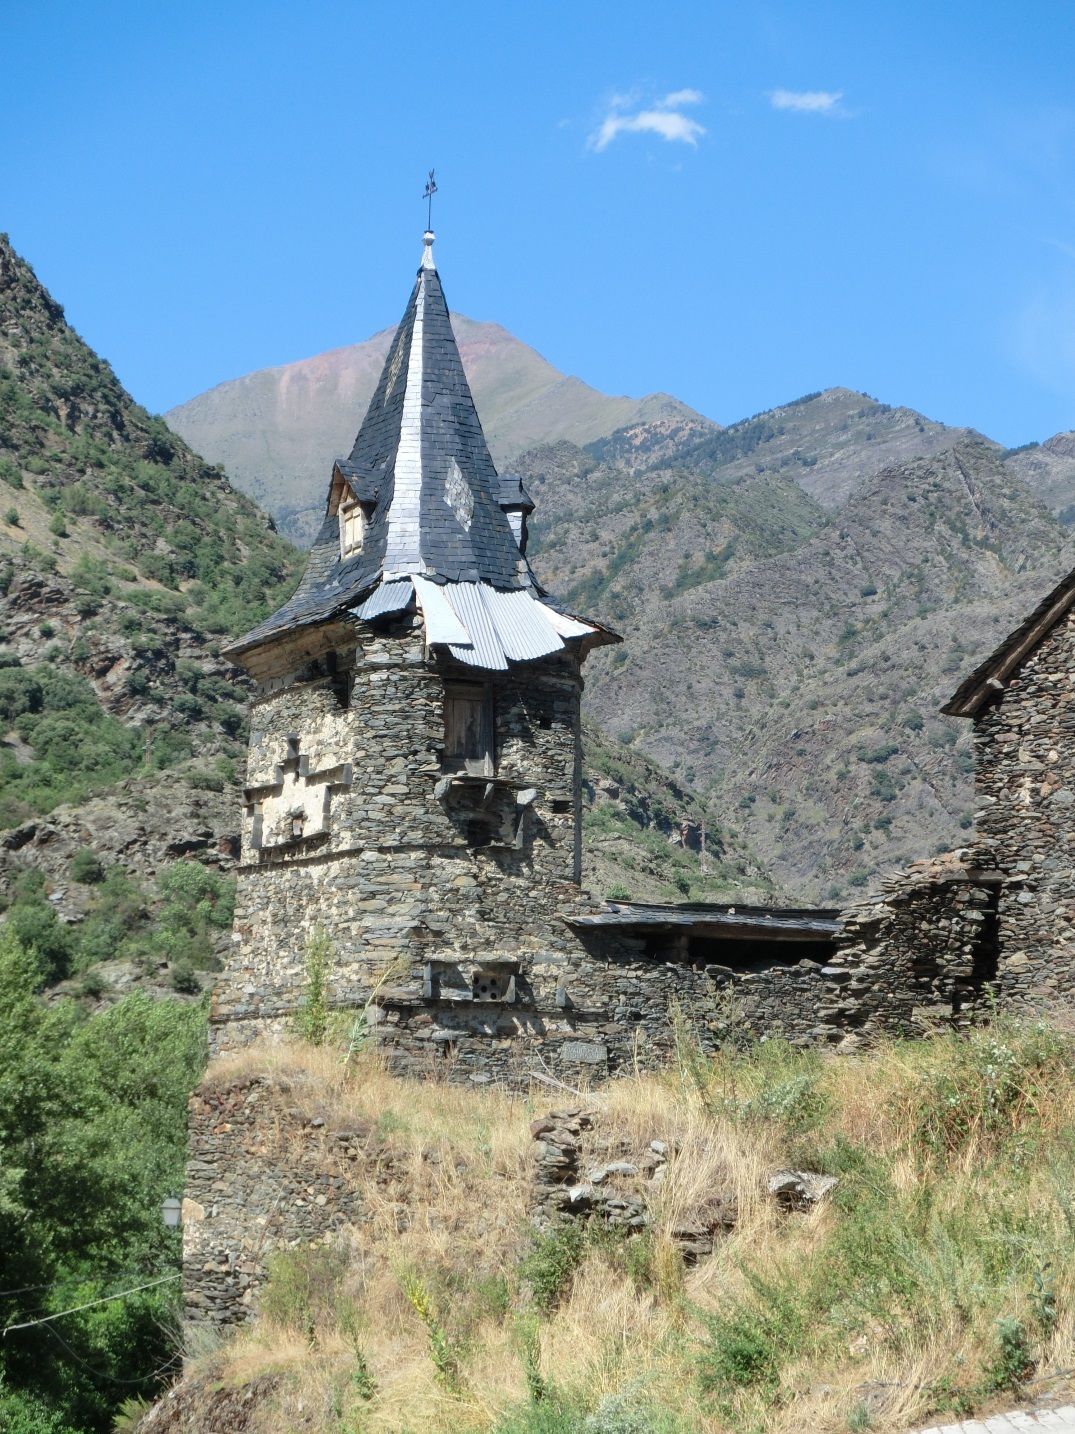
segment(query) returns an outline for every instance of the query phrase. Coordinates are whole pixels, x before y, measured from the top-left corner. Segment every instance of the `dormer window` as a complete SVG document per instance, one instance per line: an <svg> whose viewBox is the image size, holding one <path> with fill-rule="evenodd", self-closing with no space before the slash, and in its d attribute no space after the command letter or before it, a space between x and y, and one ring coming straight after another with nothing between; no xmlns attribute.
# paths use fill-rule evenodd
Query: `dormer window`
<svg viewBox="0 0 1075 1434"><path fill-rule="evenodd" d="M339 528L340 556L342 561L363 552L366 532L376 508L379 488L379 478L372 470L360 468L349 460L337 459L334 465L328 512L337 516Z"/></svg>
<svg viewBox="0 0 1075 1434"><path fill-rule="evenodd" d="M338 513L340 536L341 558L346 558L362 551L364 543L366 516L361 503L357 499L351 498L340 503Z"/></svg>
<svg viewBox="0 0 1075 1434"><path fill-rule="evenodd" d="M505 474L498 479L499 487L500 506L507 518L515 541L521 553L525 556L528 539L528 517L535 509L519 475Z"/></svg>

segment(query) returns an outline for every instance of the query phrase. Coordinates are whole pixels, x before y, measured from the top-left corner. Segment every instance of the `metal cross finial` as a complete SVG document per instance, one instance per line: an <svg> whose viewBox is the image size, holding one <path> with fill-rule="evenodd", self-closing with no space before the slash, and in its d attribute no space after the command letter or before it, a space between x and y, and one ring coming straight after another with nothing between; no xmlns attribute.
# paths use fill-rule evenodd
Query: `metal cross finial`
<svg viewBox="0 0 1075 1434"><path fill-rule="evenodd" d="M431 213L432 197L437 192L438 187L435 181L434 170L431 169L428 173L428 179L423 192L423 197L427 198L427 231L431 230Z"/></svg>

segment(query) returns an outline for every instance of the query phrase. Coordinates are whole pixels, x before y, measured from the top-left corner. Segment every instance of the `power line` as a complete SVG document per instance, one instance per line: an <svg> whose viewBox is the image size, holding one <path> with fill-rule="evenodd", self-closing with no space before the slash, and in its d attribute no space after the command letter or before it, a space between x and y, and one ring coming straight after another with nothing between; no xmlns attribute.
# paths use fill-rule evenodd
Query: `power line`
<svg viewBox="0 0 1075 1434"><path fill-rule="evenodd" d="M137 1279L152 1272L141 1270L117 1271L108 1275L74 1274L46 1283L9 1289L0 1291L0 1297L13 1297L25 1293L38 1292L37 1302L18 1312L8 1311L8 1316L18 1323L47 1311L50 1305L44 1293L69 1288L82 1288L95 1284L114 1285L130 1279Z"/></svg>
<svg viewBox="0 0 1075 1434"><path fill-rule="evenodd" d="M44 1324L87 1309L122 1298L134 1293L157 1286L163 1283L179 1279L181 1273L177 1272L110 1296L100 1298L63 1311L40 1318L8 1326L1 1332L5 1338L8 1333Z"/></svg>
<svg viewBox="0 0 1075 1434"><path fill-rule="evenodd" d="M177 1354L173 1356L164 1364L144 1376L137 1378L127 1378L115 1376L104 1370L95 1369L84 1360L59 1333L59 1331L49 1326L46 1332L56 1338L70 1356L91 1374L98 1378L108 1380L113 1383L124 1385L132 1385L143 1384L154 1379L179 1363L181 1356Z"/></svg>
<svg viewBox="0 0 1075 1434"><path fill-rule="evenodd" d="M8 1289L0 1289L0 1298L22 1293L56 1289L65 1286L92 1283L106 1283L136 1276L146 1271L130 1271L128 1272L118 1272L112 1275L101 1275L97 1276L77 1273L46 1283Z"/></svg>

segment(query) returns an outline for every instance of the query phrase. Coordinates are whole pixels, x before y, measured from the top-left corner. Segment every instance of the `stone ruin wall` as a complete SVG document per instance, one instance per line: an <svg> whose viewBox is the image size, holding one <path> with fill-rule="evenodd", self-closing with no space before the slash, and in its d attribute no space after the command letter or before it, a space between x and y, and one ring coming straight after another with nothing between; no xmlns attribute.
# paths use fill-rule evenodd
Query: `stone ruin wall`
<svg viewBox="0 0 1075 1434"><path fill-rule="evenodd" d="M840 1013L865 1039L887 1034L920 1034L939 1023L963 1024L989 1004L996 986L995 917L998 887L992 876L973 865L968 851L914 864L886 879L879 893L851 908L845 915L833 964L844 969L844 1004Z"/></svg>
<svg viewBox="0 0 1075 1434"><path fill-rule="evenodd" d="M1027 656L1004 688L976 715L974 731L977 810L973 847L914 865L887 880L878 896L847 912L837 962L850 968L849 992L865 979L879 995L888 985L886 1028L921 1030L923 1020L955 1016L958 1024L997 1004L1030 1013L1070 1005L1075 988L1075 615L1069 615Z"/></svg>
<svg viewBox="0 0 1075 1434"><path fill-rule="evenodd" d="M369 1133L365 1128L338 1129L303 1110L289 1080L250 1074L218 1083L211 1074L190 1100L191 1151L187 1167L183 1208L183 1285L185 1318L193 1324L226 1325L245 1320L254 1308L257 1292L266 1277L268 1256L275 1250L322 1243L362 1218L364 1189L377 1174L364 1168L358 1179L356 1162L364 1160Z"/></svg>
<svg viewBox="0 0 1075 1434"><path fill-rule="evenodd" d="M1075 615L1068 614L1025 661L1001 694L975 721L976 784L979 807L976 824L980 855L1003 875L998 904L999 958L997 989L1005 1003L1028 1009L1070 1000L1075 989Z"/></svg>

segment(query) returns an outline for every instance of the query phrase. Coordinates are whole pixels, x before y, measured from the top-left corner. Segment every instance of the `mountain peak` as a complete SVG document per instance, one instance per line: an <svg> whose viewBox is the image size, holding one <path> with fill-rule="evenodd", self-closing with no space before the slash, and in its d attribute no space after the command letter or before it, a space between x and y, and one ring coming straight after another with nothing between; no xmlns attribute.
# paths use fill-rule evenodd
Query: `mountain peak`
<svg viewBox="0 0 1075 1434"><path fill-rule="evenodd" d="M365 408L373 393L395 331L388 328L359 343L223 383L168 412L168 423L200 452L224 466L236 484L275 514L282 531L299 541L312 541L324 515L324 475L336 454L348 451L354 436L354 415ZM452 312L451 317L466 378L473 393L494 463L501 467L534 445L564 438L582 447L632 424L671 419L687 421L709 430L713 425L669 394L652 394L639 399L603 394L578 378L560 372L532 348L512 336L503 326Z"/></svg>

